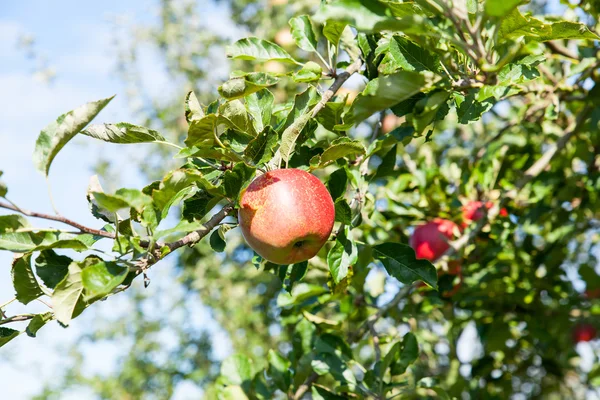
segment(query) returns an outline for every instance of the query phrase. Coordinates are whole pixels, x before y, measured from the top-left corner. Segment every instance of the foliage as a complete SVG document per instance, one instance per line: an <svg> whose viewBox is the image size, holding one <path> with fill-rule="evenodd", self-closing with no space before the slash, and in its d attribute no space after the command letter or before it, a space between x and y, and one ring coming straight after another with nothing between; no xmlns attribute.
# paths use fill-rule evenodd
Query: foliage
<svg viewBox="0 0 600 400"><path fill-rule="evenodd" d="M186 332L181 343L196 342L192 373L170 364L152 385L117 385L122 396L152 397L156 385L164 397L172 396L172 379L188 379L204 386L207 398L234 399L309 398L500 398L510 392L528 397L581 398L598 383L598 362L592 370L580 369L569 331L584 320L597 325L598 296L581 297L581 288L600 289L600 278L595 268L598 219L600 92L595 28L581 22L528 13L521 1L446 1L331 0L290 16L289 25L295 48L253 36L231 43L226 51L237 69L208 96L188 91L181 115L165 117L161 124L183 117L188 127L185 138L125 122L88 125L111 98L94 101L62 115L41 132L33 158L45 175L62 147L76 134L115 143L153 143L177 148L176 167L140 190L122 188L106 194L94 177L87 197L102 229L90 228L62 217L23 210L6 200L0 206L12 212L0 217L0 249L18 253L11 270L17 300L25 304L47 295L52 301L51 313L2 316L1 325L30 320L24 332L33 337L52 318L66 326L99 299L110 301L159 266L162 259L179 254L179 280L189 291L198 291L232 341L236 353L222 362L218 374L213 367L219 361L198 354L207 347L206 338ZM325 182L336 204L336 227L329 243L309 262L284 267L261 260L240 239L234 213L241 192L258 173L279 167L307 169ZM414 225L440 216L462 224L460 206L472 200L493 204L481 220L467 225L445 255L434 263L418 259L406 243ZM144 359L143 369L135 365L145 350L141 331L136 331L136 348L117 380L124 383L128 373L153 374L153 360ZM39 230L23 216L51 219L73 226L79 233ZM458 340L475 325L482 351L467 358ZM366 86L354 100L339 94L340 87L354 74L362 76ZM99 240L113 240L112 253L85 256L79 253L93 248ZM23 332L2 326L0 347ZM95 391L102 397L112 397L108 380ZM187 67L191 82L205 75ZM256 29L265 18L257 17L245 24ZM394 130L382 129L386 118L394 121ZM281 66L281 72L268 71L266 62ZM6 198L9 190L0 181L0 196ZM134 313L141 330L143 312ZM184 350L174 357L190 359ZM233 7L253 6L233 1ZM179 218L170 225L169 214Z"/></svg>

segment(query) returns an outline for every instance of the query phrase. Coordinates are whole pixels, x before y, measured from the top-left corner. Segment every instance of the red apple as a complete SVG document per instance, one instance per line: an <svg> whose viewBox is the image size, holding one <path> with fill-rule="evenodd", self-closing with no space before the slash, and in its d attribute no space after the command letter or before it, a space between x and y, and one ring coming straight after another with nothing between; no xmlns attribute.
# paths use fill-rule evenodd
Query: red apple
<svg viewBox="0 0 600 400"><path fill-rule="evenodd" d="M585 323L576 326L573 331L573 339L575 343L583 342L587 342L595 339L597 334L597 330L594 326L590 324Z"/></svg>
<svg viewBox="0 0 600 400"><path fill-rule="evenodd" d="M480 201L468 201L462 208L462 213L464 222L462 226L467 226L469 221L475 222L480 220L485 215L486 211L493 207L493 203L490 201L486 202L485 205ZM501 208L498 215L501 217L508 217L508 212L506 208Z"/></svg>
<svg viewBox="0 0 600 400"><path fill-rule="evenodd" d="M477 221L484 217L486 209L490 209L493 205L493 202L488 202L484 205L481 201L470 201L462 207L463 221Z"/></svg>
<svg viewBox="0 0 600 400"><path fill-rule="evenodd" d="M333 227L335 215L334 203L328 191L321 181L313 175L299 169L280 169L265 173L254 180L241 196L238 218L242 233L249 246L266 260L282 265L297 263L307 260L315 256L328 239Z"/></svg>
<svg viewBox="0 0 600 400"><path fill-rule="evenodd" d="M458 228L453 221L437 218L430 222L416 228L409 242L410 246L415 250L417 259L426 259L433 261L437 259L441 256L449 249L449 245L448 241L454 237L454 230Z"/></svg>

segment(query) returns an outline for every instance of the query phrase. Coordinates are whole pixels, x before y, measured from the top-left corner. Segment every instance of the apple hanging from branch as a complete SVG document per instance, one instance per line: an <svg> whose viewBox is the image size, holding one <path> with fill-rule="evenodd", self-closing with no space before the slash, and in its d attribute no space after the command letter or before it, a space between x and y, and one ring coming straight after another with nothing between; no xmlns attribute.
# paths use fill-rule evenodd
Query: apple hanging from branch
<svg viewBox="0 0 600 400"><path fill-rule="evenodd" d="M335 218L335 210L333 201L327 189L319 179L310 173L296 169L279 169L265 173L254 180L241 196L238 217L243 236L250 247L263 258L274 263L282 265L292 264L308 260L318 253L330 236Z"/></svg>

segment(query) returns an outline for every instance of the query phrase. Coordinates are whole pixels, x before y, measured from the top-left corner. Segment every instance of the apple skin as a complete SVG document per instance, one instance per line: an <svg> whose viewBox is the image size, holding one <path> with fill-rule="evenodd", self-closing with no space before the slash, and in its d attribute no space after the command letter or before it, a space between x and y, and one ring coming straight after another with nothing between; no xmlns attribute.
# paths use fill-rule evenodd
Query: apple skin
<svg viewBox="0 0 600 400"><path fill-rule="evenodd" d="M462 208L462 214L464 222L463 225L465 228L469 222L474 222L478 221L483 218L487 210L491 209L493 207L493 203L489 201L484 204L483 202L479 201L468 201ZM508 217L508 213L507 209L503 207L499 211L499 217Z"/></svg>
<svg viewBox="0 0 600 400"><path fill-rule="evenodd" d="M426 259L430 261L434 261L440 257L449 249L449 245L448 241L453 238L455 229L459 229L453 221L437 218L432 221L417 227L414 232L409 241L409 245L415 250L417 259Z"/></svg>
<svg viewBox="0 0 600 400"><path fill-rule="evenodd" d="M590 324L585 323L579 325L574 328L573 333L573 340L575 343L584 342L588 342L595 339L597 334L597 330L594 326Z"/></svg>
<svg viewBox="0 0 600 400"><path fill-rule="evenodd" d="M490 209L493 205L493 202L488 202L484 205L481 201L470 201L465 204L462 208L463 221L471 221L475 222L483 218L486 212L486 209Z"/></svg>
<svg viewBox="0 0 600 400"><path fill-rule="evenodd" d="M293 264L307 260L315 256L329 238L334 224L335 216L334 203L327 189L320 180L310 173L296 169L279 169L265 173L254 180L241 195L238 221L244 237L249 246L264 259L279 265Z"/></svg>

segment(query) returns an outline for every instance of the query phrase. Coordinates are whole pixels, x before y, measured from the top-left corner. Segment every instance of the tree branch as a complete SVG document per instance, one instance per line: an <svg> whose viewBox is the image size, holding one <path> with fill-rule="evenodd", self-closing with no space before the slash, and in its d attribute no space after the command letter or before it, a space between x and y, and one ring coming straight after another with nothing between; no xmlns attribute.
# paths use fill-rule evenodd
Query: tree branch
<svg viewBox="0 0 600 400"><path fill-rule="evenodd" d="M314 372L298 387L297 391L294 394L292 398L294 400L300 400L302 397L308 390L313 383L318 379L319 375Z"/></svg>
<svg viewBox="0 0 600 400"><path fill-rule="evenodd" d="M112 233L100 230L87 227L65 217L58 215L54 215L48 214L25 210L21 208L16 207L10 204L0 201L0 208L8 209L17 212L26 216L60 222L69 225L78 229L83 233L87 233L108 238L114 239L115 235Z"/></svg>
<svg viewBox="0 0 600 400"><path fill-rule="evenodd" d="M187 245L192 245L198 242L214 229L234 208L233 203L228 203L218 212L210 219L204 224L203 228L195 231L188 234L182 238L174 242L164 244L172 251Z"/></svg>
<svg viewBox="0 0 600 400"><path fill-rule="evenodd" d="M575 53L573 52L569 49L565 47L557 41L549 41L544 43L546 44L546 45L553 53L562 55L568 58L574 59L575 60L579 60L579 56Z"/></svg>
<svg viewBox="0 0 600 400"><path fill-rule="evenodd" d="M2 325L14 322L24 321L33 319L37 314L23 314L21 315L17 315L0 320L0 325Z"/></svg>
<svg viewBox="0 0 600 400"><path fill-rule="evenodd" d="M312 119L324 108L326 104L335 94L340 88L350 77L350 76L359 71L362 66L362 61L358 58L343 72L338 75L337 76L332 84L323 94L321 99L317 105L312 109L311 114Z"/></svg>

